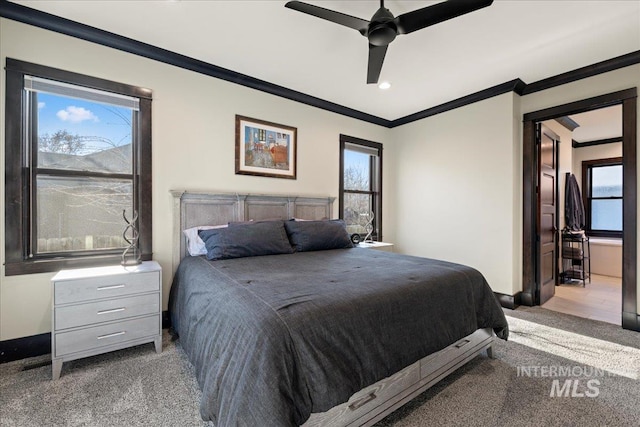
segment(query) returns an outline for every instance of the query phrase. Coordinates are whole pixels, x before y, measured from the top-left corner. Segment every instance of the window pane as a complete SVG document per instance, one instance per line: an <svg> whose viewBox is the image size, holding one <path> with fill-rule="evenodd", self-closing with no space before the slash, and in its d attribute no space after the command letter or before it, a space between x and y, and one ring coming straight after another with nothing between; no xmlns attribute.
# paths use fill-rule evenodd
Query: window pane
<svg viewBox="0 0 640 427"><path fill-rule="evenodd" d="M38 113L37 122L38 154L38 166L44 168L117 173L132 173L132 124L133 110L123 107L44 93L37 93Z"/></svg>
<svg viewBox="0 0 640 427"><path fill-rule="evenodd" d="M37 253L120 248L127 246L121 236L126 224L122 217L122 210L126 209L127 218L131 219L132 207L132 182L128 180L85 178L63 178L40 175L37 179L37 229L38 235Z"/></svg>
<svg viewBox="0 0 640 427"><path fill-rule="evenodd" d="M622 165L617 165L611 166L592 167L592 197L622 197Z"/></svg>
<svg viewBox="0 0 640 427"><path fill-rule="evenodd" d="M344 219L347 225L347 231L351 234L355 233L364 234L368 233L366 226L370 219L372 203L372 196L368 194L360 194L344 193Z"/></svg>
<svg viewBox="0 0 640 427"><path fill-rule="evenodd" d="M370 164L371 156L366 154L344 149L344 190L358 190L367 191L371 190L370 183Z"/></svg>
<svg viewBox="0 0 640 427"><path fill-rule="evenodd" d="M592 200L591 225L591 230L622 231L622 199L616 199L612 200Z"/></svg>

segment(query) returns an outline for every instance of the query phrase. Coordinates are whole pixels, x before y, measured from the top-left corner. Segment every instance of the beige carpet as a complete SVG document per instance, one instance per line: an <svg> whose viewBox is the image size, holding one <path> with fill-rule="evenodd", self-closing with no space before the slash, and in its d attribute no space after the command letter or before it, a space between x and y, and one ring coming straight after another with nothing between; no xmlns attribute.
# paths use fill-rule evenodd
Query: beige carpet
<svg viewBox="0 0 640 427"><path fill-rule="evenodd" d="M506 311L511 328L510 342L496 342L495 360L480 356L381 422L379 426L409 427L426 426L626 426L637 425L640 418L640 334L623 330L611 324L578 318L537 307ZM192 369L179 346L165 334L163 354L156 354L151 344L67 363L59 381L50 381L51 368L45 356L0 365L0 426L209 426L200 419L198 405L200 394ZM553 386L563 397L550 396Z"/></svg>

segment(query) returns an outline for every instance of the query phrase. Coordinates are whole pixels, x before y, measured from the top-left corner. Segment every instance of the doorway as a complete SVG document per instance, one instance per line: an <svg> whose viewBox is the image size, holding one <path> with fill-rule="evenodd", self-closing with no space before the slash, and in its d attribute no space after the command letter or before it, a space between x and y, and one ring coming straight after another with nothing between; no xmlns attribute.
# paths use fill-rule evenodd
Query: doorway
<svg viewBox="0 0 640 427"><path fill-rule="evenodd" d="M637 199L636 141L637 137L637 88L631 88L626 90L529 113L524 116L523 131L523 289L520 299L523 305L540 305L542 288L538 273L541 263L539 247L540 235L537 214L538 195L537 191L539 170L536 140L536 127L537 123L556 118L616 105L622 105L623 133L622 137L623 155L623 235L622 300L622 328L640 331L640 321L637 312Z"/></svg>
<svg viewBox="0 0 640 427"><path fill-rule="evenodd" d="M546 292L543 280L540 303L543 308L576 316L621 325L622 299L621 279L622 275L622 104L544 121L542 127L546 127L558 136L557 187L558 247L557 262L557 281L550 287L553 293ZM543 223L542 236L545 231Z"/></svg>

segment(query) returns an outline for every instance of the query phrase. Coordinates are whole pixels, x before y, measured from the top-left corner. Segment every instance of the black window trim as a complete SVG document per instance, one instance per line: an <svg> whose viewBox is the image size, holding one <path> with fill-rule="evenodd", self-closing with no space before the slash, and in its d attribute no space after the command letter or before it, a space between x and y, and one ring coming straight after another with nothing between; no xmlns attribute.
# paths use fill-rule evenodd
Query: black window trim
<svg viewBox="0 0 640 427"><path fill-rule="evenodd" d="M121 251L81 252L58 253L51 257L42 256L35 259L29 259L30 219L28 204L31 174L36 172L22 165L25 154L23 112L25 108L23 94L24 76L29 75L139 98L140 119L139 124L139 144L133 155L133 160L137 168L133 175L134 187L134 205L139 214L139 247L143 260L152 260L152 230L151 117L152 92L148 89L134 86L10 58L6 58L5 135L5 276L58 271L64 268L76 268L115 264L121 261Z"/></svg>
<svg viewBox="0 0 640 427"><path fill-rule="evenodd" d="M582 193L585 210L585 230L588 236L596 237L623 238L623 231L605 230L591 230L591 202L592 176L591 171L593 167L595 167L623 165L623 157L615 157L613 158L609 158L590 160L586 160L582 162ZM623 200L623 196L619 197L597 198L595 199L618 199Z"/></svg>
<svg viewBox="0 0 640 427"><path fill-rule="evenodd" d="M376 241L382 241L382 205L382 192L383 148L383 144L351 136L340 134L339 185L339 218L343 219L344 201L344 193L361 194L369 194L375 197L378 207L377 212L374 211L374 230L371 238ZM344 155L345 147L347 143L364 146L378 150L379 167L377 183L378 191L345 190L344 185ZM370 174L372 175L374 168L370 166ZM370 175L370 182L373 182L374 177Z"/></svg>

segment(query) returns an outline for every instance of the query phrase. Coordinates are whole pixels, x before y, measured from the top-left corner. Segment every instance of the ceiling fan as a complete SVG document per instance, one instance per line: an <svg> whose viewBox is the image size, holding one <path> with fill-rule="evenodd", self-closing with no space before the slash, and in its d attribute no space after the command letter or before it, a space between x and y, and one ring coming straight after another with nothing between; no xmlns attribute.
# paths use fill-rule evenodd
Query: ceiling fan
<svg viewBox="0 0 640 427"><path fill-rule="evenodd" d="M400 34L407 34L488 6L492 4L493 0L449 0L406 13L395 17L389 10L384 7L384 0L380 0L380 7L369 21L331 10L298 1L290 1L286 3L285 7L315 16L356 30L369 39L369 53L367 79L368 84L377 83L379 78L388 45Z"/></svg>

